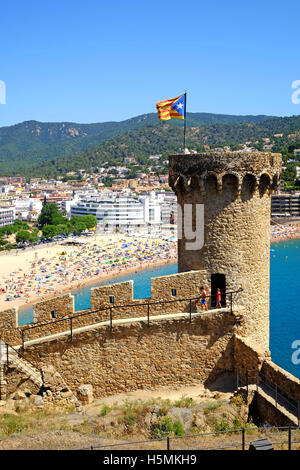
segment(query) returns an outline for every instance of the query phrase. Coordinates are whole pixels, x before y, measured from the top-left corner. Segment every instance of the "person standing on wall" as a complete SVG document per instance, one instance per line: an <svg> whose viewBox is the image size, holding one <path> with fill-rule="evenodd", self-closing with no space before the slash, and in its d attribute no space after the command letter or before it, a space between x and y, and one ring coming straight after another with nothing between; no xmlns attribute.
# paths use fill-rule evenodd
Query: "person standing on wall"
<svg viewBox="0 0 300 470"><path fill-rule="evenodd" d="M201 297L200 295L201 301L201 311L203 311L203 309L207 311L208 310L207 301L207 293L204 287L205 286L201 286L200 291L201 289Z"/></svg>
<svg viewBox="0 0 300 470"><path fill-rule="evenodd" d="M220 288L217 289L216 298L216 308L222 308L221 299L221 292Z"/></svg>

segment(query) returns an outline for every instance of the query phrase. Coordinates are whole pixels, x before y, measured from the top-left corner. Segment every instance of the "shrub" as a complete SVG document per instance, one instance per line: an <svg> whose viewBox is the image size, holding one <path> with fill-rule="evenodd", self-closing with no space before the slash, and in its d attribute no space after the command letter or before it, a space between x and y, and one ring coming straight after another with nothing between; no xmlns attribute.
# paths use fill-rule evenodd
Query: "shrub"
<svg viewBox="0 0 300 470"><path fill-rule="evenodd" d="M1 423L1 427L5 436L10 436L16 433L20 433L21 432L26 428L26 424L22 421L22 417L10 414L4 414L0 422Z"/></svg>
<svg viewBox="0 0 300 470"><path fill-rule="evenodd" d="M244 400L241 394L238 394L233 397L232 396L231 403L234 405L239 408L240 408L245 404L244 401Z"/></svg>
<svg viewBox="0 0 300 470"><path fill-rule="evenodd" d="M160 408L158 414L161 416L165 416L167 415L169 411L169 407L163 406L161 407Z"/></svg>
<svg viewBox="0 0 300 470"><path fill-rule="evenodd" d="M196 404L193 399L194 398L188 397L183 395L180 399L174 402L174 406L177 407L192 407L196 405Z"/></svg>
<svg viewBox="0 0 300 470"><path fill-rule="evenodd" d="M209 404L204 410L204 414L208 414L212 411L218 409L221 405L221 404L217 402L213 402Z"/></svg>
<svg viewBox="0 0 300 470"><path fill-rule="evenodd" d="M100 413L100 416L104 416L103 417L107 415L111 410L111 408L109 406L105 405L104 405Z"/></svg>
<svg viewBox="0 0 300 470"><path fill-rule="evenodd" d="M160 419L160 420L156 423L151 426L151 434L153 438L162 438L168 436L183 436L184 434L184 429L181 422L179 420L173 421L171 417L166 416L161 418Z"/></svg>
<svg viewBox="0 0 300 470"><path fill-rule="evenodd" d="M214 420L214 428L216 432L225 431L229 430L230 428L230 426L228 422L223 419L219 422L216 421L218 420Z"/></svg>
<svg viewBox="0 0 300 470"><path fill-rule="evenodd" d="M125 401L125 403L124 416L118 421L123 423L128 426L133 426L138 420L141 415L144 415L148 408L142 403L140 401L132 402Z"/></svg>

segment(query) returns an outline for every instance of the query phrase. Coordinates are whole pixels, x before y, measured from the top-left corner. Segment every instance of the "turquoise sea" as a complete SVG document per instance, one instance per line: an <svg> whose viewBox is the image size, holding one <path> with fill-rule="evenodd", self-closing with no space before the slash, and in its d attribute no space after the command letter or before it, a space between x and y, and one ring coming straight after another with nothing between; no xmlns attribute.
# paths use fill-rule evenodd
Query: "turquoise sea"
<svg viewBox="0 0 300 470"><path fill-rule="evenodd" d="M271 261L270 315L270 348L273 361L300 379L300 364L292 364L292 355L295 349L292 349L292 343L296 340L300 340L300 311L298 294L300 294L300 239L272 244Z"/></svg>
<svg viewBox="0 0 300 470"><path fill-rule="evenodd" d="M293 341L300 340L300 312L298 295L300 292L300 277L299 273L300 265L300 240L291 240L289 241L272 244L271 253L271 278L270 301L270 347L273 361L299 378L300 378L300 364L293 364L292 358L293 351L292 346ZM151 277L173 274L177 272L177 263L173 264L165 265L152 269L148 269L95 284L73 292L75 296L75 310L79 311L90 307L90 289L95 286L130 280L134 280L134 298L146 298L151 296L150 283ZM19 316L19 324L25 324L32 321L32 308L28 308L20 311Z"/></svg>

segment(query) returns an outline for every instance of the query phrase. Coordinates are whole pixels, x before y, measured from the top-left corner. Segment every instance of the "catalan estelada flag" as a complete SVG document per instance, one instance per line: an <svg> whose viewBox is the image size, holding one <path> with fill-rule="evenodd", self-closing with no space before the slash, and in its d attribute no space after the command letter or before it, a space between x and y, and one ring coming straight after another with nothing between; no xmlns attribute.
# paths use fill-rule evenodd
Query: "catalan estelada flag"
<svg viewBox="0 0 300 470"><path fill-rule="evenodd" d="M161 101L155 104L158 112L158 116L159 120L167 120L175 118L176 119L185 119L186 96L186 93L178 97Z"/></svg>

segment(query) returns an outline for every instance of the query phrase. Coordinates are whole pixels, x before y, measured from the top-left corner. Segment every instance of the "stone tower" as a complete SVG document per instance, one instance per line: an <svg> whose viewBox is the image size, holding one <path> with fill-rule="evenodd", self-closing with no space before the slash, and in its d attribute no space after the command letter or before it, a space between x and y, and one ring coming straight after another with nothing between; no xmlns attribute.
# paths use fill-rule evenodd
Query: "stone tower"
<svg viewBox="0 0 300 470"><path fill-rule="evenodd" d="M269 292L270 250L270 196L279 183L282 159L280 154L257 152L252 153L240 152L207 152L198 154L180 155L171 155L169 159L169 184L175 192L182 210L182 237L178 241L178 260L179 272L194 270L203 270L203 283L214 296L218 286L223 291L233 291L243 288L243 292L237 295L236 302L244 307L244 333L265 348L269 348ZM195 251L187 249L184 222L184 204L193 204L193 226L196 227L195 214L195 204L204 205L204 243L202 248Z"/></svg>

